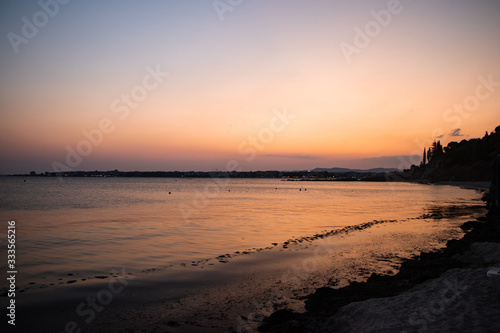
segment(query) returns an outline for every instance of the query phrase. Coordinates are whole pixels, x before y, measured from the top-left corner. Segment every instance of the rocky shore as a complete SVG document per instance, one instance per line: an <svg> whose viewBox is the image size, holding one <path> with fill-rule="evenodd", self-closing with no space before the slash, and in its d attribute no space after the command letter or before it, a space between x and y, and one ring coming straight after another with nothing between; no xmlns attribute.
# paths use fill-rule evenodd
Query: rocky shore
<svg viewBox="0 0 500 333"><path fill-rule="evenodd" d="M453 325L446 323L446 316L438 320L432 311L424 312L433 294L441 292L443 298L432 303L441 308L433 309L443 315L446 304L453 304L456 312L451 320L466 311L476 314L474 318L467 321L470 329L478 331L493 331L500 325L495 318L500 318L500 298L494 294L486 274L489 267L500 265L500 211L489 211L486 216L465 223L460 227L466 232L462 239L449 241L444 249L428 253L422 253L417 257L404 261L398 274L390 276L372 274L366 282L354 282L345 287L336 289L328 287L319 288L312 294L306 297L306 312L298 313L285 309L277 311L265 319L259 328L260 332L313 332L406 331L425 332L429 323L441 322L440 331L453 331ZM456 295L455 289L460 291L463 297L444 303ZM453 309L449 306L445 308L451 313ZM478 308L483 310L471 311Z"/></svg>

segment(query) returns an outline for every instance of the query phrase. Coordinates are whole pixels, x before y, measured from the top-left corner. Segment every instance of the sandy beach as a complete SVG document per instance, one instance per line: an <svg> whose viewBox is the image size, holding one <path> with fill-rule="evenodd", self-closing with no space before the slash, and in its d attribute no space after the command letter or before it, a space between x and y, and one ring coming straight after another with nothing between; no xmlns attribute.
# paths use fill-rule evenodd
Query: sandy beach
<svg viewBox="0 0 500 333"><path fill-rule="evenodd" d="M500 331L500 323L494 318L500 318L500 308L499 295L492 291L492 284L486 276L489 266L499 267L500 261L500 243L481 243L477 242L471 248L471 262L484 264L487 268L451 269L438 278L433 279L395 297L375 299L350 304L342 308L333 320L333 327L342 327L344 332L368 332L383 331L406 332L496 332Z"/></svg>
<svg viewBox="0 0 500 333"><path fill-rule="evenodd" d="M498 332L500 325L497 319L500 315L500 307L499 294L494 292L492 283L487 276L488 269L500 266L500 213L489 212L487 216L466 223L462 228L468 231L460 240L449 241L444 249L422 254L415 258L404 262L399 272L393 276L373 274L365 283L353 283L346 287L338 289L320 288L306 300L307 311L301 314L285 310L276 312L265 321L259 330L269 332L423 332Z"/></svg>
<svg viewBox="0 0 500 333"><path fill-rule="evenodd" d="M223 254L204 260L131 274L128 267L118 267L108 276L99 276L83 281L81 276L67 276L57 288L35 288L19 296L20 309L31 321L20 321L21 327L33 332L61 331L110 332L255 332L259 329L280 332L288 326L316 329L318 325L330 325L332 313L320 314L310 310L314 307L312 296L324 287L339 289L373 280L378 276L394 276L409 258L444 247L448 240L461 238L464 232L458 227L471 219L485 214L485 208L479 205L465 208L453 207L443 210L437 208L419 217L403 220L376 220L311 236L296 238L264 248L256 248L244 253ZM339 312L339 317L334 318L335 325L350 327L353 318ZM271 315L271 321L262 321ZM284 310L287 315L280 318Z"/></svg>

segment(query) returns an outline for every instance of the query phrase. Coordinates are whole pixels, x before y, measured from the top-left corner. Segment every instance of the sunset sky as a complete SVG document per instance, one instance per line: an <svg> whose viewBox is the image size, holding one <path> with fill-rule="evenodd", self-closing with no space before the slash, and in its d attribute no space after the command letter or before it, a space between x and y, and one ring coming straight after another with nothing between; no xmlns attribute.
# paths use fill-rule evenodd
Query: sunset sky
<svg viewBox="0 0 500 333"><path fill-rule="evenodd" d="M482 136L500 124L500 0L410 0L392 1L281 0L267 1L235 0L73 1L53 0L29 1L5 0L0 5L0 138L1 174L68 170L225 170L229 160L236 160L244 170L299 170L320 167L404 167L421 161L409 155L419 154L437 138L444 143Z"/></svg>

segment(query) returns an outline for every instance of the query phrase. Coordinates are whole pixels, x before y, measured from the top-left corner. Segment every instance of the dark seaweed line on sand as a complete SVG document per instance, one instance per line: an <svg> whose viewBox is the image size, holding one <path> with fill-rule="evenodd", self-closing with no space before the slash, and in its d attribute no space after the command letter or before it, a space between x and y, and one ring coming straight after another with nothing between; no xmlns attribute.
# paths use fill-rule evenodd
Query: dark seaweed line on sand
<svg viewBox="0 0 500 333"><path fill-rule="evenodd" d="M360 231L371 227L378 224L400 222L416 219L429 218L423 215L415 218L410 218L402 220L375 220L356 225L348 226L312 235L289 239L282 243L272 243L272 246L248 249L244 251L236 251L231 254L225 254L210 258L193 261L189 263L183 262L178 265L184 267L189 265L196 266L207 263L211 266L215 264L210 262L215 259L221 263L225 263L229 262L229 259L243 255L252 254L266 250L270 250L279 246L286 249L290 246L297 245L304 242L310 244L315 240L331 236L342 234L347 234L353 231ZM161 270L164 268L151 268L141 271L144 272L149 272ZM174 266L170 265L166 268Z"/></svg>
<svg viewBox="0 0 500 333"><path fill-rule="evenodd" d="M194 266L208 262L212 260L217 260L222 263L227 263L232 258L243 255L246 255L272 249L278 246L281 246L286 249L291 245L295 245L306 242L312 243L311 242L318 239L341 234L347 234L353 231L360 231L371 227L378 224L387 223L391 223L423 218L430 218L423 215L419 217L402 220L375 220L356 225L348 226L338 229L322 232L324 233L317 233L313 235L289 239L282 243L272 243L272 246L248 249L244 251L237 251L232 254L225 254L207 259L203 259L196 261L192 261L189 265ZM160 270L162 268L150 268L142 271L145 272ZM188 266L188 263L183 262L178 265L182 266Z"/></svg>
<svg viewBox="0 0 500 333"><path fill-rule="evenodd" d="M341 234L348 234L354 231L361 231L372 227L376 225L399 222L407 222L413 220L432 219L436 220L448 218L453 218L458 216L462 216L484 209L484 206L480 205L474 205L470 206L460 206L438 207L431 209L429 213L423 214L417 217L413 217L399 220L375 220L355 225L347 226L337 229L326 231L309 236L305 236L289 239L282 243L272 243L273 246L270 246L262 248L253 248L241 252L237 251L232 254L225 254L213 258L190 262L192 266L196 266L201 263L214 259L218 260L219 262L226 263L230 258L242 255L250 254L266 250L270 250L279 245L286 249L290 245L296 245L300 243L307 242L310 244L314 241L320 239ZM187 266L187 263L181 263L180 266Z"/></svg>
<svg viewBox="0 0 500 333"><path fill-rule="evenodd" d="M305 307L306 313L296 313L288 309L278 310L265 319L259 328L260 332L300 332L305 329L328 327L329 331L344 331L345 327L329 326L332 318L342 307L351 303L369 299L395 296L424 282L438 277L452 268L477 268L485 266L480 263L467 263L453 258L458 254L462 254L469 250L472 243L479 242L500 242L500 211L491 211L485 216L481 217L474 221L468 221L460 227L467 232L461 239L448 241L444 249L431 252L424 252L415 258L404 260L398 273L392 276L372 274L368 280L362 283L354 282L345 287L337 289L326 287L319 288L312 294L306 297Z"/></svg>
<svg viewBox="0 0 500 333"><path fill-rule="evenodd" d="M372 227L376 225L399 222L407 222L412 220L431 219L436 220L466 215L485 208L481 205L468 205L466 206L460 206L438 207L429 210L430 212L421 215L417 217L412 217L399 220L375 220L355 225L346 226L338 229L334 229L314 234L310 236L305 236L289 239L282 243L272 243L272 246L257 248L247 249L243 251L236 251L232 254L228 253L210 258L202 259L188 263L184 262L180 263L179 266L196 266L216 260L222 263L227 263L232 258L243 255L246 255L272 249L278 246L286 249L289 246L297 245L304 242L310 244L316 240L332 236L343 234L348 234L355 231L361 231ZM164 268L148 268L141 272L148 272L161 270ZM167 268L175 265L169 265ZM213 266L213 263L208 264Z"/></svg>
<svg viewBox="0 0 500 333"><path fill-rule="evenodd" d="M183 267L190 266L197 266L205 264L214 265L212 261L216 260L220 263L227 263L230 259L238 256L252 254L266 250L270 250L280 245L286 249L290 245L295 245L300 243L309 242L309 244L318 239L341 234L347 234L353 231L360 231L371 227L378 224L398 222L398 220L375 220L373 221L351 226L347 226L342 228L315 234L311 236L306 236L290 239L282 243L272 243L272 246L248 249L244 251L237 251L232 254L225 254L210 258L202 259L188 263L184 262L177 265ZM64 278L59 278L52 283L43 283L38 285L38 288L49 288L53 286L64 284L72 284L94 279L103 279L109 276L90 276L78 279L78 280L73 277L79 273L68 273L66 282ZM141 273L147 273L159 271L175 266L172 264L165 267L143 269ZM17 287L19 292L24 292L31 289L37 288L37 282L30 282L27 287L21 288ZM405 221L414 219L429 218L431 214L426 214L419 217L406 219L401 221ZM7 297L7 289L2 288L0 297ZM110 276L116 276L110 273Z"/></svg>
<svg viewBox="0 0 500 333"><path fill-rule="evenodd" d="M217 261L220 263L226 263L232 258L272 249L278 246L286 249L290 246L297 245L303 243L311 243L316 240L337 235L346 235L351 232L360 231L370 228L376 225L399 222L407 222L412 220L431 219L435 220L460 216L479 209L484 209L485 206L477 205L471 206L459 206L439 207L431 208L429 213L423 214L417 217L413 217L399 220L375 220L355 225L348 226L319 233L310 236L306 236L289 239L282 243L272 243L272 246L248 249L243 251L237 251L232 254L225 254L210 258L202 259L188 263L184 262L177 264L182 267L191 266L197 266L206 264L210 265L214 265L213 261ZM64 284L72 284L97 279L103 279L108 277L108 276L89 276L77 279L75 278L78 273L67 273L68 279L60 278L52 283L39 283L38 288L48 288ZM146 273L164 270L175 265L170 265L165 267L144 269L140 272ZM31 289L37 288L36 282L30 282L29 285L23 288L19 288L18 292L24 292ZM4 287L0 292L0 297L7 297L7 291ZM117 276L114 273L110 273L109 277Z"/></svg>
<svg viewBox="0 0 500 333"><path fill-rule="evenodd" d="M286 249L288 246L295 245L306 242L310 244L314 241L320 239L341 234L349 234L349 232L358 231L362 231L375 225L388 223L401 222L420 219L440 219L448 217L440 213L433 213L429 214L424 214L418 217L409 218L400 220L375 220L355 225L348 226L312 235L289 239L282 243L272 243L272 246L248 249L244 251L236 251L230 255L229 253L206 259L197 260L190 263L183 262L178 265L185 267L189 265L196 266L215 260L219 261L221 263L227 263L232 258L243 255L246 255L272 249L278 246ZM160 270L162 268L153 268L142 270L145 272ZM213 266L213 263L208 264Z"/></svg>

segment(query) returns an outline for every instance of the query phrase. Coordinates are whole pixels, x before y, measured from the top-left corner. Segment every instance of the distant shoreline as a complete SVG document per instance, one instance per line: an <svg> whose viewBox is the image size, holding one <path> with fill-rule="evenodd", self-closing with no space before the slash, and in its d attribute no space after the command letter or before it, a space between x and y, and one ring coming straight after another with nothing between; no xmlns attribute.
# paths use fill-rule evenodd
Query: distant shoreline
<svg viewBox="0 0 500 333"><path fill-rule="evenodd" d="M376 180L385 181L394 179L396 174L390 177L388 176L391 171L379 171L380 169L375 169L378 171L362 170L347 170L340 172L316 171L309 171L305 170L297 171L280 171L276 170L254 171L221 171L217 170L213 171L122 171L116 170L100 171L101 170L90 171L43 172L39 174L33 171L28 174L20 174L2 175L8 177L32 177L55 178L61 179L68 178L100 177L107 178L111 177L120 178L122 177L127 178L277 178L281 179L306 180Z"/></svg>
<svg viewBox="0 0 500 333"><path fill-rule="evenodd" d="M371 174L367 173L357 177L342 175L336 175L338 177L322 178L315 175L311 177L310 172L306 178L306 173L295 172L265 171L257 171L232 173L218 172L119 172L120 175L109 174L109 172L98 172L75 172L71 174L60 176L53 174L41 174L31 175L27 174L7 175L0 175L0 177L11 178L56 178L60 177L61 179L68 178L180 178L223 178L246 179L279 179L283 181L327 182L354 182L358 181L371 182L401 182L422 184L445 185L456 186L466 189L473 189L481 191L488 191L492 181L467 181L463 180L459 181L442 181L434 182L424 179L406 179L394 177L394 174Z"/></svg>

